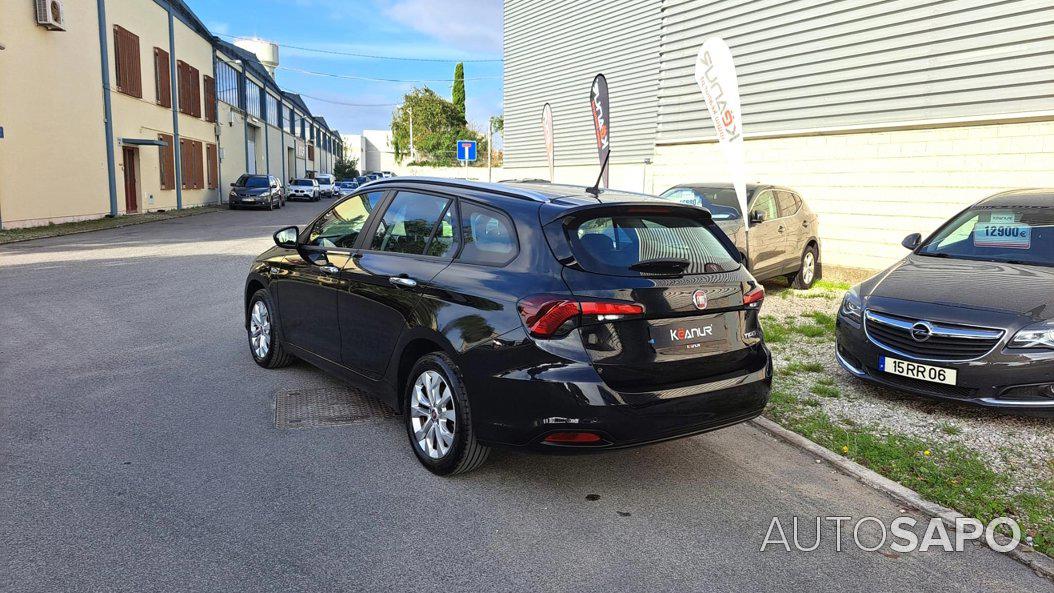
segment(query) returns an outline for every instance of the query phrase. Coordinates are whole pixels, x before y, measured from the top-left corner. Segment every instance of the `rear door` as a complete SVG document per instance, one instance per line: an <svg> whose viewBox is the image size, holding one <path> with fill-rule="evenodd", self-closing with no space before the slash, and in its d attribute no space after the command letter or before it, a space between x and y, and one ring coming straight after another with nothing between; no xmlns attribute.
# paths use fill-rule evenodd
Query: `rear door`
<svg viewBox="0 0 1054 593"><path fill-rule="evenodd" d="M744 335L757 329L756 311L744 310L744 294L753 288L743 281L748 278L733 255L734 247L705 214L694 209L651 207L594 208L559 223L576 261L561 272L568 287L580 300L633 302L644 306L644 315L610 319L600 318L579 328L583 344L606 383L620 391L639 392L679 384L692 384L714 379L743 370L747 349L761 340Z"/></svg>
<svg viewBox="0 0 1054 593"><path fill-rule="evenodd" d="M449 264L460 243L456 203L453 197L416 191L398 190L389 200L382 216L378 217L341 273L341 279L347 283L347 290L340 296L341 354L345 365L367 376L382 376L403 332L427 314L427 308L434 306L432 279Z"/></svg>
<svg viewBox="0 0 1054 593"><path fill-rule="evenodd" d="M783 229L784 253L782 260L782 267L784 271L793 271L799 268L802 255L808 232L807 224L803 225L803 218L801 214L801 200L792 192L788 190L777 190L777 196L778 206L780 214L780 222Z"/></svg>

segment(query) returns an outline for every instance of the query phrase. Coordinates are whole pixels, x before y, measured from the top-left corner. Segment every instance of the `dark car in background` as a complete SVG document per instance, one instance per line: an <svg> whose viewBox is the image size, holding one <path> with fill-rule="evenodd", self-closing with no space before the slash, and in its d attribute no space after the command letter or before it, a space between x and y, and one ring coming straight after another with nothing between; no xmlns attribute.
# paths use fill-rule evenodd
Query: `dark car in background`
<svg viewBox="0 0 1054 593"><path fill-rule="evenodd" d="M749 249L747 247L743 216L732 184L700 183L674 186L661 194L662 198L681 203L707 208L718 225L730 238L745 258L749 256L749 270L760 281L784 275L794 288L808 289L822 274L818 219L798 192L780 186L751 184L746 187L750 214Z"/></svg>
<svg viewBox="0 0 1054 593"><path fill-rule="evenodd" d="M985 199L958 214L923 242L919 233L908 236L903 243L912 253L894 266L850 290L844 298L837 320L837 358L843 367L857 377L916 394L957 400L991 407L1054 413L1054 189L1005 192Z"/></svg>
<svg viewBox="0 0 1054 593"><path fill-rule="evenodd" d="M265 208L270 210L284 206L285 202L285 195L280 182L276 177L264 175L244 174L232 183L228 199L229 209L248 208Z"/></svg>
<svg viewBox="0 0 1054 593"><path fill-rule="evenodd" d="M299 357L381 397L402 413L412 450L426 467L439 475L467 471L483 463L491 446L511 446L551 452L596 451L647 444L718 429L759 415L768 400L773 370L758 318L765 291L741 264L734 247L704 210L639 195L600 190L598 198L580 186L475 183L401 176L371 183L333 206L303 229L288 227L275 233L276 246L259 256L250 269L245 290L245 321L253 360L265 368L277 368Z"/></svg>

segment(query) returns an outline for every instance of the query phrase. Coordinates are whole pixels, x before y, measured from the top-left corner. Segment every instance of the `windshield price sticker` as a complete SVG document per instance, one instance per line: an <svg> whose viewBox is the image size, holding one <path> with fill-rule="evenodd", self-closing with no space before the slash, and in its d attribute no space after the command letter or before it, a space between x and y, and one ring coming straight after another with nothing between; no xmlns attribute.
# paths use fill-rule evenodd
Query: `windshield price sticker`
<svg viewBox="0 0 1054 593"><path fill-rule="evenodd" d="M990 224L1011 224L1017 222L1013 212L992 212L990 216Z"/></svg>
<svg viewBox="0 0 1054 593"><path fill-rule="evenodd" d="M1028 224L1009 222L995 222L996 215L993 215L993 222L977 224L974 230L974 246L979 247L996 247L1018 249L1029 249L1031 245L1031 228Z"/></svg>

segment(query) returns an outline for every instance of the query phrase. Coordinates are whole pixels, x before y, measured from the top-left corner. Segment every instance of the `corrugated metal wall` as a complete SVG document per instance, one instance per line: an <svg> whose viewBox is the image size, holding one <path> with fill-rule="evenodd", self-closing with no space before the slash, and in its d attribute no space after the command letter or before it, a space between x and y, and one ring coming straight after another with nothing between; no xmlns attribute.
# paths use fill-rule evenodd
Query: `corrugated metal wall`
<svg viewBox="0 0 1054 593"><path fill-rule="evenodd" d="M701 96L693 79L694 61L701 42L711 35L721 35L730 45L737 65L747 134L881 125L949 118L977 118L1054 110L1054 2L1050 0L794 0L663 0L661 65L657 143L678 142L714 138Z"/></svg>
<svg viewBox="0 0 1054 593"><path fill-rule="evenodd" d="M553 109L557 165L597 163L597 156L589 98L590 83L597 73L604 73L608 81L611 103L611 163L638 162L652 155L655 138L658 84L661 0L571 2L556 0L506 0L504 11L504 58L505 166L542 166L546 162L541 122L542 106L548 101Z"/></svg>

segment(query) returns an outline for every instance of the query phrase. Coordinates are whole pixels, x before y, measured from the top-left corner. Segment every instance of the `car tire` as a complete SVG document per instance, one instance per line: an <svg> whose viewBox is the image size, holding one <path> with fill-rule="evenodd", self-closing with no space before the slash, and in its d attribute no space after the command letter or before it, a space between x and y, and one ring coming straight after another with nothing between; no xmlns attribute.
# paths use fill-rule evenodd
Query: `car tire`
<svg viewBox="0 0 1054 593"><path fill-rule="evenodd" d="M487 459L491 448L478 442L473 429L470 403L460 371L452 359L444 353L438 352L426 355L417 361L410 373L403 394L402 410L408 438L412 449L420 462L432 473L443 476L467 473L480 467Z"/></svg>
<svg viewBox="0 0 1054 593"><path fill-rule="evenodd" d="M271 211L274 210L274 202L273 198L270 198L267 204L267 210Z"/></svg>
<svg viewBox="0 0 1054 593"><path fill-rule="evenodd" d="M249 302L247 332L250 351L254 361L260 366L269 369L275 369L287 366L293 361L293 357L286 352L279 335L276 308L268 290L260 289L254 294Z"/></svg>
<svg viewBox="0 0 1054 593"><path fill-rule="evenodd" d="M802 254L801 258L799 271L791 276L788 280L792 288L800 290L805 290L811 288L816 280L820 279L821 271L818 252L815 246L809 245Z"/></svg>

